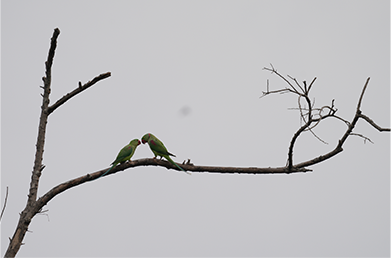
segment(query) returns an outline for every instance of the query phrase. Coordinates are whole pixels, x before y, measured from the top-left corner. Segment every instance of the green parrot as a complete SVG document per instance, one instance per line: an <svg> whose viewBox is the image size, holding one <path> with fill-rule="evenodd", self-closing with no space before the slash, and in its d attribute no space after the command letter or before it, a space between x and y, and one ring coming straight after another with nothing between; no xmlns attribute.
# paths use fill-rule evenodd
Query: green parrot
<svg viewBox="0 0 391 258"><path fill-rule="evenodd" d="M138 139L134 139L127 145L121 149L113 163L111 163L112 167L99 177L99 178L107 174L113 168L118 164L121 163L121 164L129 160L129 162L134 153L138 145L142 144L141 143Z"/></svg>
<svg viewBox="0 0 391 258"><path fill-rule="evenodd" d="M176 157L175 155L167 151L167 150L163 143L156 137L150 133L146 133L142 138L142 142L144 145L147 141L151 150L154 154L155 155L154 159L158 156L164 157L168 161L172 164L177 167L182 171L190 175L192 174L188 172L187 172L171 159L170 156L172 156Z"/></svg>

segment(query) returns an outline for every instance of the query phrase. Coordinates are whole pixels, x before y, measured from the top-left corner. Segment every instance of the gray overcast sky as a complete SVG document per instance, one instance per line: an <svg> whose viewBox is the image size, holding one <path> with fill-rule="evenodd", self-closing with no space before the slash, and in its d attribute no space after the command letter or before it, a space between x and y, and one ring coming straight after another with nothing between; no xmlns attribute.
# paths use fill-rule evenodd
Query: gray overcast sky
<svg viewBox="0 0 391 258"><path fill-rule="evenodd" d="M61 31L53 67L51 103L74 89L79 81L84 83L101 73L112 71L112 76L72 99L52 114L49 119L44 157L45 168L39 186L40 196L59 183L108 167L122 147L134 138L141 138L144 133L152 132L162 140L179 162L189 158L196 165L273 167L285 165L290 139L301 124L298 113L287 109L298 106L294 95L272 95L259 99L269 78L271 90L286 87L283 81L261 69L271 63L283 74L309 81L317 77L311 96L318 107L331 104L333 98L339 115L349 120L353 117L360 93L367 77L372 77L362 104L362 111L383 127L390 127L390 2L379 1L1 1L1 114L2 122L1 203L9 185L9 199L1 225L1 255L3 255L17 224L18 214L25 206L33 163L41 101L41 80L53 30L58 27ZM341 256L389 256L390 246L390 133L381 133L360 120L355 131L368 137L376 144L364 143L362 138L353 136L348 139L342 153L328 161L311 167L312 173L285 175L231 175L195 173L191 176L161 167L137 167L70 189L55 198L46 206L48 216L36 216L31 224L18 257L206 256ZM304 161L332 150L347 127L339 121L328 120L314 131L329 145L322 144L309 133L300 137L294 152L294 162ZM141 144L132 159L153 157L148 147Z"/></svg>

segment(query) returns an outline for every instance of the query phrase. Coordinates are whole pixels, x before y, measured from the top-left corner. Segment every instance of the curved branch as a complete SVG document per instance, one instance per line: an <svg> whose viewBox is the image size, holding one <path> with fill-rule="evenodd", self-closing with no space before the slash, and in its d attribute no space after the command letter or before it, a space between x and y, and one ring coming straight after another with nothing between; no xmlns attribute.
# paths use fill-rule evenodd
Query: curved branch
<svg viewBox="0 0 391 258"><path fill-rule="evenodd" d="M355 117L354 117L352 122L349 124L348 128L345 133L342 137L338 142L337 146L331 151L323 155L321 155L315 158L308 161L297 164L293 167L298 168L302 168L316 164L326 160L334 156L343 151L343 147L342 147L344 143L353 130L358 120L360 115L359 115L361 111L357 110Z"/></svg>
<svg viewBox="0 0 391 258"><path fill-rule="evenodd" d="M309 94L309 92L311 88L313 85L313 84L317 78L318 77L315 77L310 84L307 91L306 90L306 94Z"/></svg>
<svg viewBox="0 0 391 258"><path fill-rule="evenodd" d="M383 128L377 125L375 122L365 115L361 113L360 116L360 118L362 118L370 124L379 131L381 132L386 131L391 131L390 128Z"/></svg>
<svg viewBox="0 0 391 258"><path fill-rule="evenodd" d="M270 168L246 167L228 167L206 166L198 166L188 163L186 164L181 164L182 168L188 171L197 172L222 173L227 174L237 173L244 174L280 174L306 172L313 171L305 168L298 168L294 167L290 172L286 167ZM37 200L36 205L34 208L37 212L52 199L57 195L65 191L74 187L90 181L93 181L98 178L110 168L106 168L80 177L79 177L57 185ZM179 169L168 162L164 160L150 158L142 159L135 160L118 165L103 177L131 168L142 166L160 166L169 169L177 170L182 173Z"/></svg>
<svg viewBox="0 0 391 258"><path fill-rule="evenodd" d="M292 138L291 142L290 143L288 154L288 171L291 171L293 167L293 151L294 145L296 141L300 134L310 127L313 122L312 117L312 108L311 101L308 96L309 95L305 95L298 93L297 93L299 96L299 107L300 105L300 98L303 97L304 97L307 102L308 106L308 112L307 114L308 118L306 123L301 127L297 131ZM303 119L305 119L303 113L302 114L302 109L300 106L300 113Z"/></svg>
<svg viewBox="0 0 391 258"><path fill-rule="evenodd" d="M6 193L4 202L2 210L0 216L0 222L1 220L5 210L8 198L8 185L6 188Z"/></svg>

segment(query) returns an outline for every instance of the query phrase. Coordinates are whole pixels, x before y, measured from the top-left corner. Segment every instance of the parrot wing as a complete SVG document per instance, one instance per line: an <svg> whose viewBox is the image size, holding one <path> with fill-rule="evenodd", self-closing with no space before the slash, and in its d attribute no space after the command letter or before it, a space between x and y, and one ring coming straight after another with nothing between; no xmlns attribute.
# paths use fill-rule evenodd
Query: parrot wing
<svg viewBox="0 0 391 258"><path fill-rule="evenodd" d="M166 156L164 155L170 156L174 156L175 158L175 155L171 153L169 153L164 145L160 140L155 137L154 138L156 139L150 139L149 142L148 142L151 149L154 153L160 156Z"/></svg>
<svg viewBox="0 0 391 258"><path fill-rule="evenodd" d="M117 156L116 160L111 163L111 168L109 169L103 174L99 177L97 179L101 178L109 172L119 163L125 162L126 160L131 158L133 155L136 147L131 144L130 144L128 145L127 145L123 148L121 150Z"/></svg>
<svg viewBox="0 0 391 258"><path fill-rule="evenodd" d="M133 156L135 150L135 146L134 146L131 144L129 144L122 148L120 152L118 154L116 159L112 164L124 162L129 159Z"/></svg>
<svg viewBox="0 0 391 258"><path fill-rule="evenodd" d="M121 149L116 158L111 164L112 166L103 174L99 177L97 179L105 175L115 167L118 163L122 163L126 161L126 160L130 160L134 153L137 147L140 143L141 142L137 139L134 139L127 145Z"/></svg>
<svg viewBox="0 0 391 258"><path fill-rule="evenodd" d="M192 174L188 172L187 172L171 159L169 156L174 156L175 158L175 155L167 151L167 150L163 143L157 138L151 134L150 133L150 138L148 142L151 149L156 156L156 154L163 157L173 165L180 169L182 171L190 175Z"/></svg>
<svg viewBox="0 0 391 258"><path fill-rule="evenodd" d="M161 141L153 135L151 135L151 137L148 142L151 149L153 153L158 155L164 157L164 155L176 157L175 155L167 151L167 149Z"/></svg>

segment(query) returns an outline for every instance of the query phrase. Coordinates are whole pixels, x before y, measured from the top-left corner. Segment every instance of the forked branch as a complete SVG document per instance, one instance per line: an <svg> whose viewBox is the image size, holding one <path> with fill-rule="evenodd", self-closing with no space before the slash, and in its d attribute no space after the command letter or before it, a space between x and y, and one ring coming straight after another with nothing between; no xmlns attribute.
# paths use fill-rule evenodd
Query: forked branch
<svg viewBox="0 0 391 258"><path fill-rule="evenodd" d="M57 108L74 96L95 84L97 82L110 76L110 72L102 74L96 77L91 81L83 85L80 82L78 88L64 96L53 105L49 107L49 98L51 91L51 80L53 60L55 55L55 51L57 46L57 41L60 31L57 27L53 32L47 60L45 63L45 76L42 78L44 85L40 87L43 88L41 112L39 124L35 158L31 179L27 203L25 209L20 213L20 217L14 234L10 241L8 248L5 254L5 257L14 257L20 248L23 239L34 216L42 211L41 201L37 201L37 194L40 177L45 166L42 164L45 141L46 127L49 115Z"/></svg>
<svg viewBox="0 0 391 258"><path fill-rule="evenodd" d="M390 131L390 128L383 128L379 126L367 116L363 115L360 108L364 95L369 83L370 78L367 79L360 96L357 106L355 115L351 122L336 115L337 110L334 106L334 100L332 100L331 106L324 106L320 108L314 108L311 100L309 96L309 92L315 81L316 77L313 79L308 88L305 80L301 86L296 79L290 76L288 76L290 80L292 80L301 91L297 90L289 80L282 75L271 65L271 68L264 68L264 69L272 72L282 79L288 84L288 88L271 91L269 89L269 81L267 81L267 91L263 93L262 97L274 93L289 92L298 95L298 108L296 108L300 113L301 119L306 123L300 127L293 136L289 146L287 167L289 172L295 169L304 168L324 161L334 156L343 151L343 145L350 135L355 135L371 142L369 138L361 134L353 133L353 130L359 118L362 118L375 128L381 132L386 131ZM297 139L304 131L311 131L317 139L323 142L312 130L322 121L329 117L334 118L345 123L347 125L347 129L335 148L331 151L323 155L321 155L305 162L294 165L293 162L293 150ZM302 107L300 103L300 98L305 98L308 107ZM317 118L314 118L312 112L317 110ZM328 110L324 116L323 112L324 110Z"/></svg>

